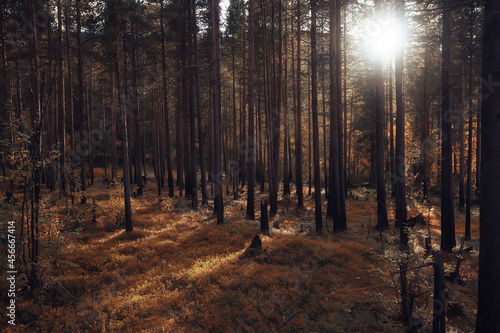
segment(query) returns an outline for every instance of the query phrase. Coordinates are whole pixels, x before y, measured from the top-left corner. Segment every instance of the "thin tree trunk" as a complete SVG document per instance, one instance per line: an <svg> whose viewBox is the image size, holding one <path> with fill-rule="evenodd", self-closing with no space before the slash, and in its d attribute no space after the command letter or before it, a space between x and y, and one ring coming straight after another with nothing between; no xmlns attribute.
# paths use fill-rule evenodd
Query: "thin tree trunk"
<svg viewBox="0 0 500 333"><path fill-rule="evenodd" d="M310 66L308 66L307 75L307 90L308 98L307 102L308 118L308 190L309 188L308 195L311 196L312 194L312 182L313 184L312 175L312 151L313 153L312 144L312 121L311 98L310 79L311 75ZM310 53L310 47L307 48L307 53Z"/></svg>
<svg viewBox="0 0 500 333"><path fill-rule="evenodd" d="M173 175L172 168L171 150L170 127L169 117L168 102L168 90L167 73L166 60L167 62L166 53L166 39L165 35L164 26L163 0L161 1L160 18L161 31L162 45L162 78L163 100L164 113L165 123L164 121L165 129L165 138L167 161L167 180L169 197L173 197L174 195ZM178 179L180 176L178 172L177 177ZM178 161L179 164L179 158Z"/></svg>
<svg viewBox="0 0 500 333"><path fill-rule="evenodd" d="M69 30L70 32L69 17L68 9L69 8L65 7L65 20L67 52L67 60L68 82L67 92L68 110L69 115L70 119L70 133L71 137L70 141L71 145L70 150L71 148L70 178L70 193L74 193L76 185L74 179L75 157L75 142L74 119L73 90L72 87L72 70L71 66L72 62L70 47Z"/></svg>
<svg viewBox="0 0 500 333"><path fill-rule="evenodd" d="M283 88L283 92L281 97L283 101L282 103L283 107L284 136L283 163L283 197L289 197L290 193L290 176L289 178L290 170L290 161L288 157L289 153L289 148L290 144L289 137L289 128L288 105L288 87L287 83L288 77L288 19L286 16L285 21L285 25L284 52L284 69ZM281 6L280 9L281 12Z"/></svg>
<svg viewBox="0 0 500 333"><path fill-rule="evenodd" d="M254 179L255 167L255 146L254 111L254 104L255 58L254 50L255 46L254 10L254 0L248 0L248 13L249 11L248 20L249 57L248 66L248 150L247 171L248 185L246 218L253 220L255 217L254 210L255 212L255 183Z"/></svg>
<svg viewBox="0 0 500 333"><path fill-rule="evenodd" d="M196 115L195 104L195 87L198 83L195 81L194 60L195 60L194 56L195 52L193 40L197 38L196 13L196 5L194 0L192 0L188 8L188 16L190 29L189 44L189 61L190 65L189 72L189 120L190 128L189 126L190 148L190 185L191 205L193 209L198 209L198 203L197 180L196 171L196 126L195 119Z"/></svg>
<svg viewBox="0 0 500 333"><path fill-rule="evenodd" d="M33 131L30 149L31 161L34 166L31 171L32 175L30 187L31 216L29 245L31 245L30 250L30 255L32 262L30 275L31 287L34 287L33 283L37 280L38 245L38 230L39 210L41 179L41 167L38 165L41 160L41 135L42 127L40 101L40 90L38 48L38 40L35 15L36 11L35 5L33 0L28 0L27 7L27 16L32 29L29 38L30 68L31 108L30 111L31 124Z"/></svg>
<svg viewBox="0 0 500 333"><path fill-rule="evenodd" d="M138 71L139 71L137 59L137 47L135 39L136 37L136 27L134 23L131 25L132 49L132 98L134 133L134 173L135 183L137 186L137 195L142 195L143 191L142 170L142 145L140 125L139 104L139 96L137 87L138 85Z"/></svg>
<svg viewBox="0 0 500 333"><path fill-rule="evenodd" d="M78 112L80 123L80 151L79 155L80 159L80 170L81 190L85 193L86 187L86 170L85 161L89 152L88 141L88 132L86 131L87 125L84 101L84 77L83 68L84 70L81 30L81 0L76 0L76 9L77 13L76 17L77 31L77 41L78 63L78 75L79 91ZM86 197L83 193L81 203L86 204Z"/></svg>
<svg viewBox="0 0 500 333"><path fill-rule="evenodd" d="M63 52L62 16L62 11L61 0L57 0L58 33L58 52L57 56L58 66L58 123L59 145L59 167L60 189L62 195L65 195L66 191L66 176L65 145L66 141L65 134L66 136L65 123L65 114L66 112L64 96L64 75Z"/></svg>
<svg viewBox="0 0 500 333"><path fill-rule="evenodd" d="M56 117L52 94L52 90L54 78L53 63L52 61L49 61L47 67L48 74L47 75L47 81L48 81L46 91L47 100L46 104L48 124L47 125L47 142L50 150L55 149L56 141L55 131L56 127ZM50 192L55 191L56 187L56 167L54 161L50 161L48 165L48 175L47 183ZM47 41L48 45L52 45L52 18L50 17L47 22ZM51 46L48 50L48 59L53 59L54 57Z"/></svg>
<svg viewBox="0 0 500 333"><path fill-rule="evenodd" d="M346 221L345 194L346 194L345 175L343 137L342 107L342 87L341 83L342 75L342 51L341 38L342 34L341 19L341 14L343 1L337 0L336 20L335 39L337 52L336 65L336 99L337 101L336 105L337 109L338 143L338 149L339 157L338 161L339 171L339 187L340 185L339 193L341 217L341 226L342 230L347 230Z"/></svg>
<svg viewBox="0 0 500 333"><path fill-rule="evenodd" d="M384 91L382 73L382 63L381 59L376 59L375 69L376 99L375 111L376 133L376 163L377 185L377 227L380 229L388 229L385 181L384 160L384 116L385 112L384 107ZM381 5L380 0L375 1L376 13L380 12L380 7Z"/></svg>
<svg viewBox="0 0 500 333"><path fill-rule="evenodd" d="M389 89L389 147L390 145L389 152L390 174L390 182L391 196L396 197L396 181L395 176L396 178L395 162L396 164L395 157L395 151L394 128L394 113L393 92L392 69L392 63L391 66L391 72L389 76L389 83L388 81Z"/></svg>
<svg viewBox="0 0 500 333"><path fill-rule="evenodd" d="M316 6L316 0L311 0L311 66L312 78L311 76L312 84L312 106L313 134L314 167L314 177L315 199L315 211L316 233L321 234L323 230L322 217L321 188L320 168L319 139L318 106L317 68L317 61L316 14L317 9Z"/></svg>
<svg viewBox="0 0 500 333"><path fill-rule="evenodd" d="M115 65L118 87L119 105L122 128L122 147L124 190L125 216L125 224L127 233L133 231L133 225L131 207L131 191L128 148L127 108L125 98L125 86L123 80L122 65L120 45L120 35L121 33L119 28L118 13L119 0L112 0L112 4L114 29L114 41Z"/></svg>
<svg viewBox="0 0 500 333"><path fill-rule="evenodd" d="M456 245L455 234L454 208L453 195L452 142L453 144L452 133L452 125L450 92L451 84L451 59L452 37L452 4L451 0L443 0L443 4L442 59L442 135L442 141L441 187L441 250L451 252L453 247Z"/></svg>
<svg viewBox="0 0 500 333"><path fill-rule="evenodd" d="M428 200L429 177L428 172L428 155L430 148L428 143L429 137L430 117L429 113L428 90L428 73L429 55L428 46L426 43L425 48L424 71L423 94L423 111L422 115L423 119L422 124L422 164L421 169L423 185L423 201Z"/></svg>
<svg viewBox="0 0 500 333"><path fill-rule="evenodd" d="M471 218L472 174L473 139L473 115L472 111L473 105L473 59L474 53L472 47L474 40L474 1L471 1L470 6L470 16L469 37L470 41L468 65L468 104L468 145L467 168L466 198L466 210L465 233L464 237L466 241L471 239Z"/></svg>
<svg viewBox="0 0 500 333"><path fill-rule="evenodd" d="M93 130L93 116L94 112L93 105L93 97L94 93L93 84L93 70L92 65L90 68L88 90L87 88L88 93L87 116L87 128L89 148L88 158L90 182L91 185L94 185L94 151L93 134L92 136Z"/></svg>
<svg viewBox="0 0 500 333"><path fill-rule="evenodd" d="M405 116L403 96L403 47L401 46L396 55L395 61L396 101L396 159L395 163L396 172L395 176L396 196L396 224L400 229L400 244L406 246L408 243L408 238L405 230L407 218L406 186L405 169ZM397 22L396 26L405 26L405 0L396 0L396 18Z"/></svg>
<svg viewBox="0 0 500 333"><path fill-rule="evenodd" d="M111 181L117 177L117 147L116 142L117 138L116 119L115 95L114 76L112 70L110 73L110 91L111 89L110 98L111 120L111 170Z"/></svg>
<svg viewBox="0 0 500 333"><path fill-rule="evenodd" d="M107 140L106 129L107 125L106 118L106 114L105 93L105 87L104 82L101 87L101 91L102 97L101 101L102 107L102 130L101 128L103 135L103 152L104 174L104 182L108 182L107 169L107 158L106 154Z"/></svg>
<svg viewBox="0 0 500 333"><path fill-rule="evenodd" d="M464 67L462 63L462 66L460 76L461 83L459 87L458 116L458 133L459 155L459 172L458 176L459 194L459 209L463 210L465 206L465 126L464 119L465 85L465 80Z"/></svg>
<svg viewBox="0 0 500 333"><path fill-rule="evenodd" d="M214 187L215 193L214 204L215 212L217 216L217 224L223 224L223 207L222 174L222 139L221 116L221 75L220 52L220 19L219 0L211 0L211 74L213 111L214 129Z"/></svg>
<svg viewBox="0 0 500 333"><path fill-rule="evenodd" d="M204 137L203 133L202 120L201 108L200 85L198 59L198 49L197 38L194 38L195 75L195 81L198 83L195 85L196 93L196 99L198 132L199 148L200 174L201 172L201 183L202 205L207 205L208 203L207 184L206 180L205 159Z"/></svg>
<svg viewBox="0 0 500 333"><path fill-rule="evenodd" d="M303 201L303 176L302 161L303 157L302 144L302 118L301 83L301 4L300 0L297 0L297 61L296 94L297 99L295 119L295 148L296 168L295 172L296 176L296 189L298 201L297 208L301 208L304 206Z"/></svg>

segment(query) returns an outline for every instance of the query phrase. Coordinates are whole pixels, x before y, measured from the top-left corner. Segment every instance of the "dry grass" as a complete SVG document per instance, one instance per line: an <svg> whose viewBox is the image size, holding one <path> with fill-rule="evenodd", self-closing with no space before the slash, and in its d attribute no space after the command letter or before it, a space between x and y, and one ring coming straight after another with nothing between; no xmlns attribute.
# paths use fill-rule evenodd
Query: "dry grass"
<svg viewBox="0 0 500 333"><path fill-rule="evenodd" d="M61 234L53 236L64 240L55 257L43 257L51 265L44 274L45 286L28 299L26 293L20 292L18 315L20 331L63 332L267 332L300 330L314 332L402 332L406 329L399 319L400 310L396 275L391 274L405 255L398 250L396 230L390 229L381 236L374 229L375 209L372 201L348 200L348 233L314 235L313 202L307 197L305 210L294 209L295 203L284 198L280 203L279 214L269 222L279 221L279 228L262 237L264 251L255 257L242 255L258 229L258 221L244 220L244 198L236 202L228 201L226 207L226 225L216 226L211 206L194 211L187 208L189 202L183 198L163 198L160 202L153 187L140 198L132 199L135 224L133 233L127 234L121 228L121 204L119 192L96 185L87 195L96 202L95 223L91 223L92 205L77 207L67 215L67 208L55 204L53 211L64 223ZM448 297L459 304L465 313L461 318L448 315L448 324L452 332L469 332L473 330L477 288L477 242L472 241L475 250L464 254L461 277L465 285L448 284ZM432 269L426 268L409 274L409 281L417 284L410 289L417 293L414 313L429 328L432 308ZM416 226L411 232L412 255L408 264L417 266L427 260L420 241L427 235L427 226ZM435 247L439 231L435 214L429 218ZM446 259L446 268L451 269L456 259L450 255ZM412 205L413 213L422 212L427 217L428 211ZM477 235L477 212L474 213L473 235ZM462 232L460 213L457 217L457 232Z"/></svg>

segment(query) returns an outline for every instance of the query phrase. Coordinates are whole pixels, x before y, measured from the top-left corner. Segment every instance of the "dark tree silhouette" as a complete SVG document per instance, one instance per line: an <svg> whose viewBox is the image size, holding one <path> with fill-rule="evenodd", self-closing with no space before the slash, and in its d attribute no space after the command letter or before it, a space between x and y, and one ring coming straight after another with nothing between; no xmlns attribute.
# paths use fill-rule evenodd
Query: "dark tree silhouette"
<svg viewBox="0 0 500 333"><path fill-rule="evenodd" d="M498 285L500 278L500 248L498 244L500 232L500 212L498 205L500 198L500 177L497 176L500 169L500 89L497 88L493 91L489 91L483 98L481 110L482 127L481 144L483 151L481 178L480 219L479 287L478 308L476 333L500 332L500 289ZM500 0L487 0L485 3L482 58L483 59L482 72L482 78L498 78L500 74L500 21Z"/></svg>
<svg viewBox="0 0 500 333"><path fill-rule="evenodd" d="M214 182L214 209L217 216L217 224L223 224L223 218L222 163L222 142L221 107L221 76L220 53L220 17L219 0L211 0L211 72L212 100L213 110L214 132L214 164L213 169L214 177L212 181Z"/></svg>
<svg viewBox="0 0 500 333"><path fill-rule="evenodd" d="M120 2L119 0L111 0L112 19L114 31L114 48L115 66L118 89L118 97L122 130L122 150L123 168L124 190L125 218L125 227L127 232L131 232L133 228L131 206L131 187L130 178L128 139L127 114L127 109L125 97L125 88L122 64L122 53L120 47L120 38L121 32L118 19Z"/></svg>
<svg viewBox="0 0 500 333"><path fill-rule="evenodd" d="M317 40L316 23L317 9L316 0L311 0L311 70L312 74L311 78L312 82L312 109L313 131L312 135L313 137L314 173L315 204L316 233L322 233L323 229L322 218L321 187L320 165L319 156L319 135L318 110L317 63Z"/></svg>
<svg viewBox="0 0 500 333"><path fill-rule="evenodd" d="M255 58L255 44L254 11L254 0L249 0L248 3L248 28L249 51L248 72L248 147L247 174L248 184L247 203L246 218L253 220L255 217L255 183L254 179L255 167L255 152L254 105L254 98Z"/></svg>
<svg viewBox="0 0 500 333"><path fill-rule="evenodd" d="M401 45L401 48L396 55L395 63L396 69L395 77L396 81L396 146L395 155L396 159L395 164L396 173L395 178L396 196L396 223L400 228L400 234L401 244L407 245L408 239L405 230L405 226L407 218L406 195L405 159L405 115L403 99L403 48ZM396 19L399 23L395 26L404 26L404 0L396 0Z"/></svg>
<svg viewBox="0 0 500 333"><path fill-rule="evenodd" d="M384 229L388 228L386 197L384 159L384 128L385 110L384 105L385 101L384 96L384 88L382 76L382 64L381 59L375 59L375 84L376 94L375 111L376 133L376 138L375 142L376 150L376 163L377 185L377 227L380 229ZM376 12L380 10L380 0L375 1L376 7Z"/></svg>
<svg viewBox="0 0 500 333"><path fill-rule="evenodd" d="M451 59L452 37L452 0L443 0L443 20L442 43L442 115L441 123L442 125L442 134L441 138L442 142L441 187L441 250L451 252L452 248L456 245L455 232L453 193L452 144L452 125L450 92L451 84Z"/></svg>

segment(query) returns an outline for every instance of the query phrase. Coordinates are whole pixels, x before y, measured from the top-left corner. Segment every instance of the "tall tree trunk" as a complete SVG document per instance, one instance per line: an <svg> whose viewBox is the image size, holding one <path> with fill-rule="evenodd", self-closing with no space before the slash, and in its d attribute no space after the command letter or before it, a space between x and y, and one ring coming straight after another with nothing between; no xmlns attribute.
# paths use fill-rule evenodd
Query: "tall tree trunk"
<svg viewBox="0 0 500 333"><path fill-rule="evenodd" d="M428 156L430 148L429 142L429 137L430 117L429 113L428 92L428 76L429 54L429 48L427 44L425 46L424 72L423 93L423 110L422 115L423 119L422 124L422 148L422 157L421 176L423 184L423 201L428 200L429 177L428 172Z"/></svg>
<svg viewBox="0 0 500 333"><path fill-rule="evenodd" d="M330 17L330 38L329 42L330 64L330 88L330 134L329 179L329 192L327 216L333 218L333 231L342 231L342 217L340 195L341 190L340 185L339 150L337 113L339 109L337 105L339 102L337 98L336 62L339 55L336 40L336 36L333 32L337 28L336 19L336 12L338 9L338 1L330 1L329 15Z"/></svg>
<svg viewBox="0 0 500 333"><path fill-rule="evenodd" d="M195 75L195 81L198 83L195 85L196 93L196 98L198 134L199 146L199 158L201 179L201 183L202 205L207 205L208 203L207 184L206 180L205 159L204 135L203 133L201 108L200 85L198 59L198 49L197 38L194 38Z"/></svg>
<svg viewBox="0 0 500 333"><path fill-rule="evenodd" d="M337 52L336 65L336 91L337 123L338 129L337 136L338 134L339 168L339 184L340 188L339 193L341 216L341 226L342 230L347 230L346 221L345 194L346 194L345 173L344 159L343 136L342 107L342 51L341 38L342 34L341 19L341 14L343 1L337 0L336 20L335 39Z"/></svg>
<svg viewBox="0 0 500 333"><path fill-rule="evenodd" d="M297 0L297 51L296 94L297 99L295 119L295 148L296 168L295 172L296 176L296 189L298 201L297 208L301 208L304 206L303 201L303 170L302 165L303 161L302 134L302 104L301 93L302 95L301 86L301 1Z"/></svg>
<svg viewBox="0 0 500 333"><path fill-rule="evenodd" d="M231 165L231 171L233 179L233 191L234 199L237 200L238 198L239 176L240 170L238 155L239 155L238 142L237 128L236 93L236 77L235 54L235 41L236 37L233 35L232 42L231 52L232 64L232 102L233 124L233 153L234 151L233 161L234 165Z"/></svg>
<svg viewBox="0 0 500 333"><path fill-rule="evenodd" d="M0 34L1 52L2 72L4 83L4 89L5 105L1 110L8 114L9 138L9 142L12 144L14 140L13 115L13 109L14 109L11 91L10 78L8 74L8 66L6 46L5 33L4 28L5 20L2 7L0 10Z"/></svg>
<svg viewBox="0 0 500 333"><path fill-rule="evenodd" d="M442 144L441 183L441 250L451 252L453 247L456 245L455 234L454 207L453 198L453 184L452 153L452 122L450 97L451 79L451 59L452 37L452 4L451 0L443 0L443 16L442 47L442 135L441 139Z"/></svg>
<svg viewBox="0 0 500 333"><path fill-rule="evenodd" d="M58 67L58 121L59 143L59 153L60 151L59 162L60 192L64 195L66 192L66 176L65 145L66 141L65 134L66 136L65 123L65 114L66 112L64 96L65 91L64 88L64 75L63 52L62 18L62 11L61 0L57 0L58 33L58 51L57 55Z"/></svg>
<svg viewBox="0 0 500 333"><path fill-rule="evenodd" d="M214 129L214 165L213 169L214 173L214 187L215 193L214 204L215 212L217 216L217 224L223 224L223 207L222 174L222 147L221 108L221 75L220 52L220 19L219 0L211 0L211 76Z"/></svg>
<svg viewBox="0 0 500 333"><path fill-rule="evenodd" d="M28 184L30 189L31 214L30 221L30 237L28 237L29 251L32 262L30 275L32 284L37 279L37 266L39 250L38 247L39 240L38 236L39 232L38 228L41 181L41 168L38 162L41 162L42 128L42 117L40 104L39 54L39 48L35 14L36 12L35 4L33 0L28 0L27 7L27 15L31 29L29 37L30 70L31 106L30 113L31 127L33 129L30 148L31 161L34 166L31 171L32 176L31 180L31 184Z"/></svg>
<svg viewBox="0 0 500 333"><path fill-rule="evenodd" d="M390 71L388 86L389 84L389 98L388 96L389 104L389 153L390 175L390 184L391 196L396 197L396 181L395 176L396 178L395 163L396 165L395 156L395 151L394 128L394 115L393 90L392 67L392 63L391 66L391 73Z"/></svg>
<svg viewBox="0 0 500 333"><path fill-rule="evenodd" d="M197 37L196 12L196 5L194 0L191 0L188 9L188 20L190 33L188 46L189 48L189 119L190 128L189 126L190 148L190 186L191 204L192 208L197 209L198 205L197 179L196 172L196 125L195 120L196 116L195 103L195 87L198 83L195 79L194 63L195 58L194 57L195 52L194 45L194 41Z"/></svg>
<svg viewBox="0 0 500 333"><path fill-rule="evenodd" d="M396 224L400 229L400 240L402 245L406 246L408 243L408 238L405 230L407 218L406 186L405 169L405 116L403 96L403 43L396 55L395 64L396 98L396 146L395 155L396 159L395 163L396 172L395 176L396 196ZM405 0L396 0L396 26L405 27Z"/></svg>
<svg viewBox="0 0 500 333"><path fill-rule="evenodd" d="M311 0L311 70L312 74L311 78L312 82L312 105L313 137L314 171L315 204L315 211L316 233L321 234L323 230L322 217L321 188L320 168L319 139L318 107L317 67L317 49L316 14L317 10L316 5L316 0Z"/></svg>
<svg viewBox="0 0 500 333"><path fill-rule="evenodd" d="M377 227L380 229L384 229L388 228L385 181L384 158L384 121L385 117L384 98L384 87L382 73L382 59L376 59L375 68L376 100L375 111L376 133L376 138L375 143L376 147L376 163L377 185ZM375 3L377 13L380 13L381 2L378 0Z"/></svg>
<svg viewBox="0 0 500 333"><path fill-rule="evenodd" d="M463 63L462 66L460 76L461 83L459 87L458 113L458 133L459 155L459 172L458 176L459 194L459 209L463 211L463 209L465 206L465 125L464 121L465 95L465 72Z"/></svg>
<svg viewBox="0 0 500 333"><path fill-rule="evenodd" d="M255 217L254 210L255 212L255 183L254 179L255 169L255 146L254 111L254 98L255 64L255 39L254 16L254 0L248 0L248 23L249 56L248 67L248 149L247 172L248 185L247 198L247 203L246 218L253 220Z"/></svg>
<svg viewBox="0 0 500 333"><path fill-rule="evenodd" d="M131 57L132 65L132 102L134 125L134 173L135 183L137 186L137 195L142 195L143 191L142 170L142 140L140 126L139 104L138 83L138 71L139 71L137 59L136 30L135 22L131 25L132 48L132 53Z"/></svg>
<svg viewBox="0 0 500 333"><path fill-rule="evenodd" d="M326 93L325 74L325 70L323 67L321 80L322 84L322 106L323 138L323 157L324 177L325 199L329 200L328 199L328 162L327 155L328 145L326 131L327 133L326 110ZM324 58L324 51L322 56Z"/></svg>
<svg viewBox="0 0 500 333"><path fill-rule="evenodd" d="M311 196L312 194L312 182L313 184L312 175L312 151L313 153L312 144L312 121L311 98L310 79L311 75L310 66L308 66L307 75L307 89L306 89L308 96L307 111L308 109L308 128L307 126L308 132L308 186L309 190L308 195ZM307 53L310 53L310 47L307 48Z"/></svg>
<svg viewBox="0 0 500 333"><path fill-rule="evenodd" d="M102 83L101 90L101 96L102 118L102 128L101 128L103 135L103 152L104 174L104 182L108 182L107 169L107 158L106 154L107 140L106 129L107 131L106 113L105 92L105 85L106 84Z"/></svg>
<svg viewBox="0 0 500 333"><path fill-rule="evenodd" d="M48 124L47 125L47 142L50 150L55 149L56 141L56 117L52 94L54 83L54 77L53 62L49 60L47 67L48 74L47 77L47 82L48 80L46 91L47 100L46 104ZM56 187L56 167L54 161L50 161L48 165L48 175L47 183L50 192L55 191ZM48 45L52 45L52 17L49 17L47 24L47 41ZM54 55L52 51L52 47L49 46L47 56L48 54L48 59L53 59Z"/></svg>
<svg viewBox="0 0 500 333"><path fill-rule="evenodd" d="M288 17L285 18L284 45L284 66L283 91L281 96L282 100L283 110L284 134L283 165L283 197L289 197L290 193L290 176L289 178L290 170L290 161L288 157L289 153L290 140L289 139L289 128L288 105L288 84L287 86L288 78ZM282 9L280 5L280 14Z"/></svg>
<svg viewBox="0 0 500 333"><path fill-rule="evenodd" d="M469 48L468 71L468 115L469 113L468 122L468 145L467 168L466 198L466 210L465 233L465 240L471 240L471 206L472 202L471 198L472 194L472 167L473 145L473 114L472 110L473 106L473 65L474 53L472 47L474 43L474 11L475 9L473 0L470 1L470 14L469 37Z"/></svg>
<svg viewBox="0 0 500 333"><path fill-rule="evenodd" d="M381 63L379 61L375 68L376 91L376 108L375 112L376 124L375 154L377 197L377 228L384 229L388 228L386 200L385 175L384 164L384 129L383 131L384 123L384 98Z"/></svg>
<svg viewBox="0 0 500 333"><path fill-rule="evenodd" d="M72 67L71 69L72 62L70 42L69 35L70 29L68 7L65 7L65 22L67 53L67 60L68 82L67 92L68 110L69 115L70 119L70 134L71 138L70 143L71 156L70 171L70 192L73 193L75 192L74 170L75 166L75 142L74 119L74 107L73 100L72 77Z"/></svg>
<svg viewBox="0 0 500 333"><path fill-rule="evenodd" d="M87 95L88 100L87 109L87 127L89 150L88 157L90 184L94 186L94 149L93 134L92 136L93 130L93 113L94 115L93 98L94 93L93 84L93 68L91 64L89 71L89 82L87 91L88 91Z"/></svg>
<svg viewBox="0 0 500 333"><path fill-rule="evenodd" d="M112 0L113 25L114 27L114 45L115 65L118 87L119 105L122 128L122 150L123 168L124 190L125 216L125 224L127 233L133 231L133 225L131 209L131 191L128 149L128 138L127 115L127 108L125 98L125 87L123 74L120 44L120 37L121 33L118 20L119 0Z"/></svg>
<svg viewBox="0 0 500 333"><path fill-rule="evenodd" d="M117 139L116 116L115 97L115 91L114 78L113 71L110 71L110 92L111 126L111 180L115 179L117 176L117 147L116 143Z"/></svg>
<svg viewBox="0 0 500 333"><path fill-rule="evenodd" d="M282 51L281 38L282 34L281 27L281 1L279 4L279 16L278 21L279 27L277 32L278 36L278 46L276 46L276 32L274 18L274 2L272 2L272 7L273 5L271 16L272 20L271 24L272 30L272 72L271 91L270 128L269 162L270 168L269 173L270 177L269 181L270 187L270 214L273 215L277 213L278 201L279 175L280 121L281 103L281 87ZM278 58L278 64L276 64L276 58Z"/></svg>
<svg viewBox="0 0 500 333"><path fill-rule="evenodd" d="M85 161L89 152L88 141L88 132L86 131L87 125L87 118L85 113L84 96L84 72L83 55L81 29L81 0L76 0L76 13L77 35L77 45L78 67L79 96L78 105L78 111L80 126L80 150L79 154L80 164L80 171L81 189L85 194L86 187L86 170ZM83 193L81 204L86 203L86 197Z"/></svg>
<svg viewBox="0 0 500 333"><path fill-rule="evenodd" d="M481 112L482 124L481 145L483 152L481 176L480 219L479 289L476 332L500 332L500 289L498 285L500 278L500 248L498 244L500 233L500 212L498 205L500 198L500 178L497 173L500 168L500 115L499 111L500 99L500 88L488 92L485 86ZM500 75L500 24L500 0L486 0L484 12L482 63L482 77L498 79Z"/></svg>
<svg viewBox="0 0 500 333"><path fill-rule="evenodd" d="M162 47L162 80L163 98L163 102L165 121L165 138L167 161L167 180L169 195L169 197L173 197L174 193L173 176L172 167L171 150L170 127L169 117L168 102L168 88L167 75L166 60L167 62L166 53L166 40L164 28L164 19L163 4L163 0L161 1L160 20L161 29ZM179 177L179 174L176 176Z"/></svg>

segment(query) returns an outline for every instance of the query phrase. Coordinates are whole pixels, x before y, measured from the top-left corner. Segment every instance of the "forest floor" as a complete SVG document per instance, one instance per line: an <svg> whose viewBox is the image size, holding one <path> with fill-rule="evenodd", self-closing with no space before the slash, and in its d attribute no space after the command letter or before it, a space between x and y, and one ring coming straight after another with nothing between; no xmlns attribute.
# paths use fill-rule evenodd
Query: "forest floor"
<svg viewBox="0 0 500 333"><path fill-rule="evenodd" d="M314 233L314 201L306 192L305 209L296 209L296 198L280 198L278 214L270 219L270 235L261 235L263 251L245 252L259 230L260 202L265 196L256 192L256 221L244 219L246 203L244 192L237 201L230 195L225 196L225 224L218 227L212 205L192 210L186 197L158 197L153 181L148 182L143 196L132 199L134 231L128 234L123 229L122 189L120 185L104 185L100 179L87 192L87 204L81 206L78 195L74 205L66 198L44 191L41 210L39 276L37 287L29 290L21 267L17 282L17 328L7 326L5 314L0 321L2 332L235 332L404 332L408 327L402 323L398 263L405 262L412 268L433 260L424 250L424 240L431 231L433 248L439 249L439 202L437 198L425 205L410 199L408 217L422 214L431 225L418 224L410 230L409 254L399 249L399 231L393 227L381 233L375 230L376 208L373 189L361 188L351 191L346 203L348 232L334 234L327 232L319 236ZM444 255L446 272L453 271L459 255L462 259L458 282L446 282L447 332L473 332L477 305L478 239L478 208L473 207L472 240L465 243L469 251ZM413 314L422 333L431 329L433 301L433 268L425 267L408 272L409 291L413 301ZM6 257L2 250L1 302L6 303ZM464 214L456 212L457 244L464 232ZM3 216L12 216L12 205L5 202L0 207ZM388 208L391 227L394 223L392 202ZM332 220L323 219L331 232Z"/></svg>

